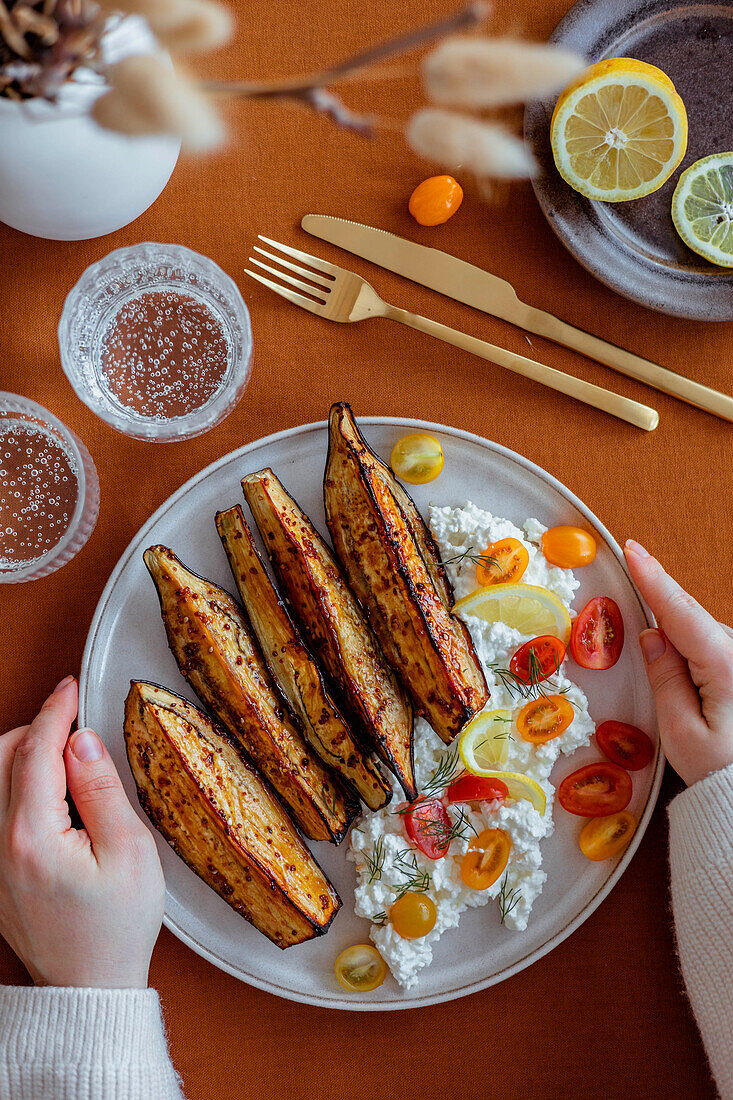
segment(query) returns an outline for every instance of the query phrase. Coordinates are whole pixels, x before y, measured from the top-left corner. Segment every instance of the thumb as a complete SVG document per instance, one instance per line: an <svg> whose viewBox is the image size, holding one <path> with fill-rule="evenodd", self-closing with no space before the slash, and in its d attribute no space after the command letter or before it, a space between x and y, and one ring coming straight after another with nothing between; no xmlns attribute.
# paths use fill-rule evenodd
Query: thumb
<svg viewBox="0 0 733 1100"><path fill-rule="evenodd" d="M649 629L642 632L639 638L647 674L655 700L660 731L673 731L678 728L690 727L693 722L700 722L702 718L700 697L691 676L687 662L660 629Z"/></svg>
<svg viewBox="0 0 733 1100"><path fill-rule="evenodd" d="M120 846L123 836L139 825L139 820L128 799L114 764L106 748L95 732L89 729L81 729L74 733L67 743L64 758L68 790L74 802L94 849L113 849Z"/></svg>

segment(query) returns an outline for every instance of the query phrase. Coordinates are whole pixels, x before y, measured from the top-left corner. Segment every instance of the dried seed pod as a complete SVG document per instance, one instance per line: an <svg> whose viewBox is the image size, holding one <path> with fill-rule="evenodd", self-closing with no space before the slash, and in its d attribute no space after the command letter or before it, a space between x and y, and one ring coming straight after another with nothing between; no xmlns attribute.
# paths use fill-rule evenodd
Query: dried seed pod
<svg viewBox="0 0 733 1100"><path fill-rule="evenodd" d="M233 23L232 15L227 9L211 0L97 0L104 9L111 12L122 10L130 14L137 14L143 16L162 45L176 53L199 52L215 48L231 38Z"/></svg>
<svg viewBox="0 0 733 1100"><path fill-rule="evenodd" d="M406 136L409 145L420 156L449 168L469 170L479 177L508 178L524 178L534 175L536 171L535 161L522 141L501 126L443 110L428 108L413 114L407 125Z"/></svg>
<svg viewBox="0 0 733 1100"><path fill-rule="evenodd" d="M497 38L493 39L452 39L441 44L423 63L424 84L428 95L434 102L447 106L481 109L517 104L562 88L579 75L587 65L585 59L571 51L548 45Z"/></svg>
<svg viewBox="0 0 733 1100"><path fill-rule="evenodd" d="M128 134L168 133L180 138L185 148L192 151L204 151L220 145L224 137L224 127L208 98L189 80L159 57L151 55L126 58L109 69L108 76L111 90L97 100L92 111L94 119L105 128Z"/></svg>

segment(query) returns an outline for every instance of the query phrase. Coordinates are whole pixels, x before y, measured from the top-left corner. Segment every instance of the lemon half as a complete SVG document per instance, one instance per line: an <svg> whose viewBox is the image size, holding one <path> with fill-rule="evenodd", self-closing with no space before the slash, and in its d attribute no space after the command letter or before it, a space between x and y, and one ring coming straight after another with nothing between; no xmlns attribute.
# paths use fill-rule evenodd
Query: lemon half
<svg viewBox="0 0 733 1100"><path fill-rule="evenodd" d="M683 240L691 249L711 262L724 267L733 267L733 151L708 156L697 161L683 172L678 182L673 196L671 212L676 229Z"/></svg>
<svg viewBox="0 0 733 1100"><path fill-rule="evenodd" d="M568 611L555 594L544 588L521 583L492 585L479 588L457 602L452 611L461 617L472 615L490 622L501 622L525 635L533 636L550 635L557 637L567 646L571 631L571 619Z"/></svg>
<svg viewBox="0 0 733 1100"><path fill-rule="evenodd" d="M609 202L621 202L649 195L662 186L682 160L686 149L688 127L685 106L668 76L656 67L632 58L615 58L595 64L563 91L557 102L551 124L552 151L559 172L570 186L588 198Z"/></svg>

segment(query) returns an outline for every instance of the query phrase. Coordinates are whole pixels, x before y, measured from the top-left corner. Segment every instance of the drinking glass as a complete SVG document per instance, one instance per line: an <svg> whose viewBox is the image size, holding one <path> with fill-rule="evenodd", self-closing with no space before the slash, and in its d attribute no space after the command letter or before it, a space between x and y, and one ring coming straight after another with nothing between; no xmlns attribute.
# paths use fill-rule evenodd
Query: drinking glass
<svg viewBox="0 0 733 1100"><path fill-rule="evenodd" d="M240 401L251 375L252 335L248 310L234 281L211 260L183 246L148 242L116 250L88 268L68 295L59 324L59 344L63 368L78 397L101 418L121 432L138 439L159 442L184 440L208 431L226 417Z"/></svg>

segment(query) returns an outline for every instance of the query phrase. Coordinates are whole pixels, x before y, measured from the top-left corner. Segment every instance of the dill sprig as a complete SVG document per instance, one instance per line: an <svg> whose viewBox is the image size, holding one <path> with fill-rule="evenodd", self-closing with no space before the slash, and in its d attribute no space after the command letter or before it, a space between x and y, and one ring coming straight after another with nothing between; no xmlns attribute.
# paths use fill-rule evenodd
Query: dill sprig
<svg viewBox="0 0 733 1100"><path fill-rule="evenodd" d="M529 677L527 681L510 670L492 663L488 666L502 685L513 698L520 698L530 700L537 697L545 697L549 694L565 695L569 688L560 688L552 682L552 676L559 673L559 664L555 653L555 672L548 677L544 677L541 664L533 649L529 648L528 667Z"/></svg>
<svg viewBox="0 0 733 1100"><path fill-rule="evenodd" d="M474 553L474 548L472 544L466 550L449 557L443 559L443 565L453 564L457 566L457 573L460 575L466 562L470 562L476 565L482 565L487 568L491 566L499 567L499 563L497 559L484 553Z"/></svg>
<svg viewBox="0 0 733 1100"><path fill-rule="evenodd" d="M463 809L461 809L456 819L448 824L441 820L420 820L417 825L417 832L435 841L438 847L447 852L453 839L469 840L472 836L478 836L477 831Z"/></svg>
<svg viewBox="0 0 733 1100"><path fill-rule="evenodd" d="M371 916L370 920L374 923L379 924L385 924L388 918L386 911L381 911Z"/></svg>
<svg viewBox="0 0 733 1100"><path fill-rule="evenodd" d="M422 794L428 796L437 794L450 784L458 769L462 767L457 744L440 761L436 770L430 779L423 786Z"/></svg>
<svg viewBox="0 0 733 1100"><path fill-rule="evenodd" d="M506 918L513 910L519 902L522 896L520 888L516 887L508 891L508 872L506 872L502 881L500 892L498 896L501 916L500 924L505 924Z"/></svg>
<svg viewBox="0 0 733 1100"><path fill-rule="evenodd" d="M325 804L331 815L335 817L338 816L335 793L330 791L325 785L322 785L321 792Z"/></svg>
<svg viewBox="0 0 733 1100"><path fill-rule="evenodd" d="M414 852L410 847L398 852L394 860L394 869L405 876L405 881L399 884L393 884L389 887L395 892L397 900L409 892L424 892L430 888L431 882L431 876L429 872L420 871ZM406 859L409 854L410 860Z"/></svg>
<svg viewBox="0 0 733 1100"><path fill-rule="evenodd" d="M368 883L372 883L381 878L384 866L386 855L384 848L384 839L381 835L375 842L371 853L365 853L365 866L368 872Z"/></svg>

